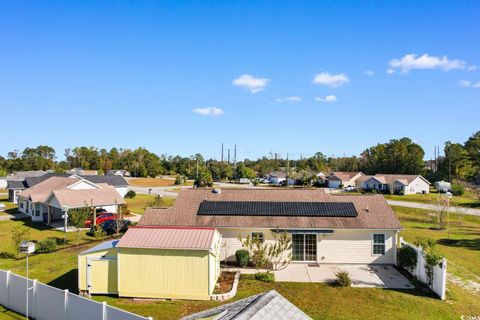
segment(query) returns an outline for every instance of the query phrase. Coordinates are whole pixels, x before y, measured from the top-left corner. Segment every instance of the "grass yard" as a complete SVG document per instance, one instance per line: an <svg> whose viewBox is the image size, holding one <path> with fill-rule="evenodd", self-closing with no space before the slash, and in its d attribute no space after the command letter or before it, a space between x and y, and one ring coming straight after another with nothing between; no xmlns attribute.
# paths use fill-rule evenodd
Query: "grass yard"
<svg viewBox="0 0 480 320"><path fill-rule="evenodd" d="M169 197L163 197L159 203L157 203L157 195L151 195L137 194L135 198L128 199L130 198L125 199L128 205L129 210L130 210L134 213L139 214L143 214L147 207L159 207L157 206L166 207L170 207L174 204L175 198Z"/></svg>
<svg viewBox="0 0 480 320"><path fill-rule="evenodd" d="M275 289L300 308L315 319L458 319L462 315L480 315L480 295L475 295L452 283L448 284L448 301L444 302L417 291L410 291L358 288L339 288L319 283L265 283L257 281L251 276L242 276L235 300L271 289ZM442 252L449 260L449 271L461 276L480 275L480 217L465 216L460 219L452 214L450 241L446 231L431 230L432 223L428 211L401 207L393 207L405 228L400 234L408 241L413 241L422 237L430 237L436 239ZM42 282L64 289L68 288L75 293L77 286L77 254L96 244L91 238L84 236L80 246L68 248L51 253L30 256L30 275ZM95 301L105 301L111 305L146 316L152 316L156 319L177 319L186 315L219 305L216 301L134 301L130 299L121 299L110 296L94 296ZM0 251L11 252L10 238L12 229L17 225L31 226L31 238L37 240L49 237L63 237L63 233L27 221L0 221ZM25 275L25 259L17 260L3 257L0 261L0 268L9 269L16 273ZM14 313L10 318L7 311L0 309L0 319L16 319ZM71 243L74 235L70 232L67 236Z"/></svg>
<svg viewBox="0 0 480 320"><path fill-rule="evenodd" d="M164 187L175 186L175 178L171 179L161 178L132 178L128 180L128 183L133 186L146 187ZM191 186L193 185L193 181L188 181L183 185Z"/></svg>
<svg viewBox="0 0 480 320"><path fill-rule="evenodd" d="M386 199L390 200L405 201L422 203L435 204L439 196L439 194L435 192L432 192L428 194L397 195L384 195ZM480 208L480 197L473 192L465 189L465 194L461 196L453 196L450 202L450 206L457 206L471 208Z"/></svg>
<svg viewBox="0 0 480 320"><path fill-rule="evenodd" d="M8 195L1 195L0 198L0 203L2 203L4 204L6 208L5 212L10 213L15 213L17 209L17 205L12 203L8 201ZM0 211L0 215L2 215L5 213L1 212Z"/></svg>
<svg viewBox="0 0 480 320"><path fill-rule="evenodd" d="M442 253L448 260L448 271L463 278L480 277L480 217L467 215L459 215L455 213L450 213L450 233L446 230L434 230L430 211L426 210L392 206L405 229L400 234L406 241L413 242L421 238L431 238L436 240ZM480 278L475 281L479 282Z"/></svg>

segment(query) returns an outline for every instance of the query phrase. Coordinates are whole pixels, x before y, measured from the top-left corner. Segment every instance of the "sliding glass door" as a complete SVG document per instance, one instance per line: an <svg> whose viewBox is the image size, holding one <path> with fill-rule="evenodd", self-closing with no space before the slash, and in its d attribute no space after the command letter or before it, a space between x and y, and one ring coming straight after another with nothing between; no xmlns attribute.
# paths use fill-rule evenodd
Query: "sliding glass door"
<svg viewBox="0 0 480 320"><path fill-rule="evenodd" d="M317 260L317 243L316 234L292 234L292 261L312 262Z"/></svg>

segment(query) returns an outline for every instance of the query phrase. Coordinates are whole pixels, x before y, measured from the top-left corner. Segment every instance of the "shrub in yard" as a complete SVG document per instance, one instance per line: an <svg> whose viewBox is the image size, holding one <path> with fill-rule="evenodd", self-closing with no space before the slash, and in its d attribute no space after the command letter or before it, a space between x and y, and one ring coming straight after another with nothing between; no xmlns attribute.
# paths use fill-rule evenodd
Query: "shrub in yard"
<svg viewBox="0 0 480 320"><path fill-rule="evenodd" d="M101 226L95 225L87 232L87 235L90 236L97 238L101 238L106 236L106 235L105 231L100 227Z"/></svg>
<svg viewBox="0 0 480 320"><path fill-rule="evenodd" d="M408 246L402 246L398 251L398 261L400 266L404 268L413 268L416 266L417 262L417 252L412 247Z"/></svg>
<svg viewBox="0 0 480 320"><path fill-rule="evenodd" d="M125 194L125 198L135 198L136 196L136 192L132 190L130 190Z"/></svg>
<svg viewBox="0 0 480 320"><path fill-rule="evenodd" d="M275 281L274 274L271 272L257 272L259 273L255 273L255 279L260 281L267 282L273 282Z"/></svg>
<svg viewBox="0 0 480 320"><path fill-rule="evenodd" d="M348 272L344 271L340 271L336 273L335 272L336 280L336 284L341 287L347 287L351 286L352 282L350 278L350 276Z"/></svg>
<svg viewBox="0 0 480 320"><path fill-rule="evenodd" d="M454 196L460 196L464 194L465 190L463 186L462 185L454 184L453 184L451 188L451 191Z"/></svg>
<svg viewBox="0 0 480 320"><path fill-rule="evenodd" d="M235 254L237 267L238 266L241 267L244 267L248 265L250 258L249 251L244 249L240 249L242 250L237 250Z"/></svg>
<svg viewBox="0 0 480 320"><path fill-rule="evenodd" d="M54 238L46 238L48 239L41 240L36 243L36 252L41 253L47 253L55 251L57 248L57 240Z"/></svg>

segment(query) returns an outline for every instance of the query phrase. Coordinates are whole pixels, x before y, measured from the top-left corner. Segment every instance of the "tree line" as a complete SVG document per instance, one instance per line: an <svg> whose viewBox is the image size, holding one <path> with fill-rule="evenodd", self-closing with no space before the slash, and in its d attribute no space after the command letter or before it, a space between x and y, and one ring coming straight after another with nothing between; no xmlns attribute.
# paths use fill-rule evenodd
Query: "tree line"
<svg viewBox="0 0 480 320"><path fill-rule="evenodd" d="M126 169L135 177L155 177L159 175L179 175L189 179L201 177L207 181L262 177L274 171L283 170L292 175L311 177L319 172L340 171L361 171L367 174L383 173L412 174L421 174L435 181L440 179L449 180L454 179L471 180L480 175L480 131L473 134L464 144L447 141L444 146L444 155L432 161L424 161L425 152L420 145L408 138L394 139L368 148L358 156L346 157L328 157L319 151L309 157L288 160L277 155L265 156L254 160L246 159L235 163L204 158L200 153L189 157L162 155L157 155L144 148L131 149L113 148L109 150L86 146L64 149L64 160L58 160L56 150L49 146L42 145L35 148L26 148L22 151L10 151L5 158L0 155L0 176L16 171L35 170L51 170L62 172L74 168L81 168L91 170L98 170L101 175L112 169Z"/></svg>

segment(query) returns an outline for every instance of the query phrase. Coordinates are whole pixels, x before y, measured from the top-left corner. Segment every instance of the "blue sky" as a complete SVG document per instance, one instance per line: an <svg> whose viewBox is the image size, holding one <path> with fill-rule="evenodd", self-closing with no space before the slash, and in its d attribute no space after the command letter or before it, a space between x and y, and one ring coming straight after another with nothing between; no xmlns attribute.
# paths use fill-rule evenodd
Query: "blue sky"
<svg viewBox="0 0 480 320"><path fill-rule="evenodd" d="M14 149L45 144L53 146L61 159L64 148L83 145L110 148L114 146L132 148L143 146L157 153L189 155L199 152L209 157L219 158L221 142L227 148L237 144L240 159L253 158L275 152L294 158L320 151L328 155L357 155L367 147L391 138L410 137L422 145L430 159L434 146L449 140L463 142L474 132L480 130L480 26L478 1L400 1L396 2L326 1L66 1L1 1L0 6L0 106L2 122L1 156Z"/></svg>

